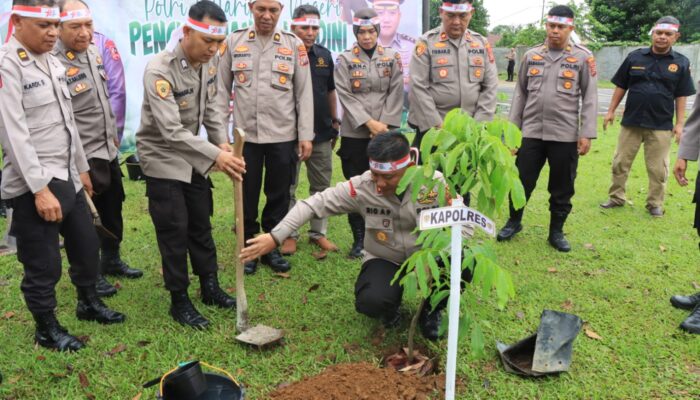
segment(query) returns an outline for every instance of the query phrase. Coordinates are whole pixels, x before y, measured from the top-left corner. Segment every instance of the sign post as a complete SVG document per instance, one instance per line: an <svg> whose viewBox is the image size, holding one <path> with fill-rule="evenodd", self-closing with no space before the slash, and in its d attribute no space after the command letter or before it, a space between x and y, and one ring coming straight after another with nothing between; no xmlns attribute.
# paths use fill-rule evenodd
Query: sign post
<svg viewBox="0 0 700 400"><path fill-rule="evenodd" d="M495 225L492 220L475 210L463 205L462 199L453 199L452 206L422 211L419 218L419 230L425 230L451 226L451 249L449 313L447 363L446 368L446 381L445 400L454 400L455 396L456 366L457 361L461 274L462 252L462 226L467 225L477 226L490 235L495 236Z"/></svg>

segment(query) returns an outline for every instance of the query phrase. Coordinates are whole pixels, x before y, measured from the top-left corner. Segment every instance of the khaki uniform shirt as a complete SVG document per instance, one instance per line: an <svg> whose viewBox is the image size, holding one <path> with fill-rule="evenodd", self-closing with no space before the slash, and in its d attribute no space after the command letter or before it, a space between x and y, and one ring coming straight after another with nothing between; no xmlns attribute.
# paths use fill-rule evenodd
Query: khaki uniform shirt
<svg viewBox="0 0 700 400"><path fill-rule="evenodd" d="M2 176L1 195L3 199L14 198L29 191L36 193L46 187L53 178L66 181L71 178L77 192L83 187L78 174L89 170L87 161L74 120L70 94L65 79L65 69L57 59L48 53L38 56L31 53L13 36L0 50L0 142L4 151Z"/></svg>
<svg viewBox="0 0 700 400"><path fill-rule="evenodd" d="M595 60L591 52L581 45L569 45L555 57L550 53L546 44L528 50L524 56L519 69L518 78L510 112L509 119L522 130L523 137L560 142L575 142L580 138L596 138L598 100L597 95L597 74Z"/></svg>
<svg viewBox="0 0 700 400"><path fill-rule="evenodd" d="M99 51L96 46L90 45L86 51L79 53L67 49L59 39L52 53L66 67L66 81L72 97L72 103L75 119L85 153L88 159L96 158L111 161L117 157L117 148L114 142L117 137L117 132L115 118L109 100L109 94L107 88L107 77Z"/></svg>
<svg viewBox="0 0 700 400"><path fill-rule="evenodd" d="M293 141L312 141L314 137L314 121L313 92L308 55L302 41L290 32L277 29L264 45L253 27L234 31L226 40L219 70L219 111L222 116L229 116L229 95L234 81L234 124L246 132L246 141L254 143L277 143Z"/></svg>
<svg viewBox="0 0 700 400"><path fill-rule="evenodd" d="M145 69L144 84L144 96L141 114L141 123L136 135L136 146L144 174L150 177L190 182L193 170L202 175L206 175L221 151L216 145L228 143L224 120L217 112L216 107L218 55L214 57L209 63L201 65L200 70L193 68L188 62L181 45L179 44L171 51L163 51L150 60ZM208 141L198 135L201 124L207 129Z"/></svg>
<svg viewBox="0 0 700 400"><path fill-rule="evenodd" d="M700 97L697 97L694 103L693 110L685 125L678 152L678 158L688 160L700 160Z"/></svg>
<svg viewBox="0 0 700 400"><path fill-rule="evenodd" d="M404 89L407 93L409 87L410 75L410 62L414 47L415 47L416 39L405 34L400 33L396 33L390 43L384 46L386 48L391 48L400 53L402 63L404 83Z"/></svg>
<svg viewBox="0 0 700 400"><path fill-rule="evenodd" d="M419 126L421 132L441 124L446 114L454 108L460 108L479 121L492 121L496 108L498 80L496 65L492 50L485 37L468 29L463 38L456 40L451 38L439 27L425 33L417 42L410 64L411 78L409 123Z"/></svg>
<svg viewBox="0 0 700 400"><path fill-rule="evenodd" d="M355 43L351 49L341 53L336 62L335 79L337 94L343 109L343 114L340 132L342 137L359 138L370 138L370 131L364 124L373 119L394 127L399 127L401 123L403 100L403 81L401 55L395 50L378 45L371 58Z"/></svg>
<svg viewBox="0 0 700 400"><path fill-rule="evenodd" d="M416 242L418 235L414 232L418 224L420 211L439 207L437 190L429 190L423 189L415 202L411 200L411 187L407 189L402 200L395 196L384 196L377 191L377 186L372 180L371 170L362 174L299 202L292 208L286 216L270 233L279 244L293 232L313 217L320 218L349 213L360 213L365 220L364 257L363 261L380 258L400 264L421 247ZM442 174L435 172L435 178L442 178Z"/></svg>

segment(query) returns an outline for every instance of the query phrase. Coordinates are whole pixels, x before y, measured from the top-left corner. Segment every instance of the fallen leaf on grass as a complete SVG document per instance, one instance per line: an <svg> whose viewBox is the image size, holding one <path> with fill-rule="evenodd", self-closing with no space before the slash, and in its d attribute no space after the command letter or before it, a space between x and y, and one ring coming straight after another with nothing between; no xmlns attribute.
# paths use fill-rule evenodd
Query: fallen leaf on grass
<svg viewBox="0 0 700 400"><path fill-rule="evenodd" d="M79 379L81 387L85 388L89 387L89 382L87 376L82 372L80 372L79 375Z"/></svg>
<svg viewBox="0 0 700 400"><path fill-rule="evenodd" d="M81 335L83 336L78 336L77 339L82 342L82 343L87 344L90 340L91 339L89 335Z"/></svg>
<svg viewBox="0 0 700 400"><path fill-rule="evenodd" d="M524 313L521 311L517 311L519 312L515 312L517 313L515 314L517 318L522 320L524 317Z"/></svg>
<svg viewBox="0 0 700 400"><path fill-rule="evenodd" d="M232 294L236 292L236 289L232 287L228 287L224 290L230 294Z"/></svg>
<svg viewBox="0 0 700 400"><path fill-rule="evenodd" d="M109 355L107 356L113 356L126 350L127 346L123 343L118 345L105 354Z"/></svg>
<svg viewBox="0 0 700 400"><path fill-rule="evenodd" d="M700 284L699 284L696 282L692 282L692 285L695 290L700 290Z"/></svg>
<svg viewBox="0 0 700 400"><path fill-rule="evenodd" d="M659 248L661 252L666 252L667 250L667 248L665 246L661 245L659 245Z"/></svg>
<svg viewBox="0 0 700 400"><path fill-rule="evenodd" d="M142 396L142 392L139 392L137 395L132 398L132 400L140 400Z"/></svg>
<svg viewBox="0 0 700 400"><path fill-rule="evenodd" d="M320 285L319 284L315 284L311 286L308 290L308 292L312 292L319 289L320 287Z"/></svg>
<svg viewBox="0 0 700 400"><path fill-rule="evenodd" d="M302 304L306 305L308 302L308 297L305 295L303 295L301 300Z"/></svg>
<svg viewBox="0 0 700 400"><path fill-rule="evenodd" d="M45 361L46 357L42 355L40 355L35 358L39 361Z"/></svg>
<svg viewBox="0 0 700 400"><path fill-rule="evenodd" d="M327 252L320 250L322 251L312 252L312 256L317 260L322 260L326 258L327 256Z"/></svg>
<svg viewBox="0 0 700 400"><path fill-rule="evenodd" d="M570 300L568 299L560 305L565 310L569 311L573 309L573 302Z"/></svg>
<svg viewBox="0 0 700 400"><path fill-rule="evenodd" d="M15 312L11 311L9 311L5 313L4 316L5 319L9 319L15 316L16 315Z"/></svg>
<svg viewBox="0 0 700 400"><path fill-rule="evenodd" d="M289 273L282 272L278 272L273 275L286 279L289 279L291 277Z"/></svg>
<svg viewBox="0 0 700 400"><path fill-rule="evenodd" d="M113 286L116 288L114 289L120 290L122 287L122 285L120 281L116 281Z"/></svg>
<svg viewBox="0 0 700 400"><path fill-rule="evenodd" d="M0 287L7 286L10 284L9 281L4 280L0 280Z"/></svg>
<svg viewBox="0 0 700 400"><path fill-rule="evenodd" d="M556 273L559 271L554 267L549 267L548 270L549 273Z"/></svg>
<svg viewBox="0 0 700 400"><path fill-rule="evenodd" d="M265 293L261 293L258 297L258 300L261 301L265 301L266 299Z"/></svg>
<svg viewBox="0 0 700 400"><path fill-rule="evenodd" d="M584 331L585 335L592 339L597 340L602 340L602 337L599 335L594 331L588 328L585 328Z"/></svg>
<svg viewBox="0 0 700 400"><path fill-rule="evenodd" d="M586 243L585 245L584 243L584 248L588 250L594 251L595 250L595 246L594 245L590 243Z"/></svg>

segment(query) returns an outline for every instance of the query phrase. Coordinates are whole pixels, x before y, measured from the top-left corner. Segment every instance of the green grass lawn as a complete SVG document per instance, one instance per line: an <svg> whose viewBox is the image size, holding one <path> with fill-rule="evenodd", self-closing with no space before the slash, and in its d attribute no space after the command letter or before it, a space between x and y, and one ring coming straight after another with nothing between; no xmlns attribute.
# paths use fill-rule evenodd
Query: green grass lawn
<svg viewBox="0 0 700 400"><path fill-rule="evenodd" d="M546 244L548 219L545 171L524 216L525 229L510 243L495 245L502 264L512 273L518 296L501 312L492 301L481 301L478 315L491 323L485 330L487 342L486 356L480 360L470 357L467 342L461 345L457 372L466 384L459 398L548 399L687 399L700 397L700 337L683 333L676 327L688 313L671 308L668 299L672 294L694 292L693 282L700 282L698 239L692 227L691 190L669 183L665 217L653 220L644 209L647 182L642 157L636 161L628 185L631 206L606 212L597 206L606 199L617 128L594 141L591 154L580 159L574 209L565 228L574 250L561 255ZM287 330L286 346L262 352L235 343L235 314L203 305L198 297L198 282L194 276L190 292L198 309L213 322L209 330L201 333L175 324L168 315L169 297L163 286L158 251L144 193L144 183L125 180L127 194L124 257L131 265L145 269L145 277L134 281L120 280L121 292L106 302L129 316L126 323L115 327L77 321L74 315L75 291L65 272L57 288L59 320L74 334L90 336L87 348L76 354L51 352L33 345L33 323L19 290L23 269L14 256L0 258L0 368L5 380L0 386L0 399L110 399L155 398L154 389L142 390L141 385L184 360L197 359L228 369L244 383L251 399L261 399L280 383L294 381L317 373L333 363L367 360L378 361L386 348L406 342L406 328L388 332L381 344L375 337L378 323L354 312L353 285L361 263L344 258L352 239L344 216L330 219L330 237L343 251L318 262L310 255L315 249L304 240L300 244L289 279L276 277L265 266L246 281L252 320ZM557 377L529 380L505 373L496 354L495 340L512 343L536 331L542 309L564 310L579 315L602 339L594 340L581 333L574 344L574 360L570 372ZM218 246L223 288L234 290L234 251L232 190L230 182L216 174L214 236ZM444 356L445 340L427 346ZM342 180L338 161L335 157L334 181ZM694 181L698 167L693 163L689 175ZM305 176L298 193L307 193Z"/></svg>

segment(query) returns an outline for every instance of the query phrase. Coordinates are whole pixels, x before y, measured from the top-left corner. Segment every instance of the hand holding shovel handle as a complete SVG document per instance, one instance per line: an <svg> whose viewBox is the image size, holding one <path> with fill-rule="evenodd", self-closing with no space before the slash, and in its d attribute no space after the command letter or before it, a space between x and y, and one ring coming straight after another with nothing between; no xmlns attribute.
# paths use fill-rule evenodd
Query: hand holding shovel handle
<svg viewBox="0 0 700 400"><path fill-rule="evenodd" d="M239 256L245 244L244 232L243 195L242 186L242 182L234 180L233 183L234 191L235 213L236 241L235 266L236 268L236 289L237 315L236 328L239 333L248 330L249 326L248 309L247 299L244 286L244 268ZM233 152L236 157L242 158L245 138L245 131L236 128L234 131L234 141Z"/></svg>

